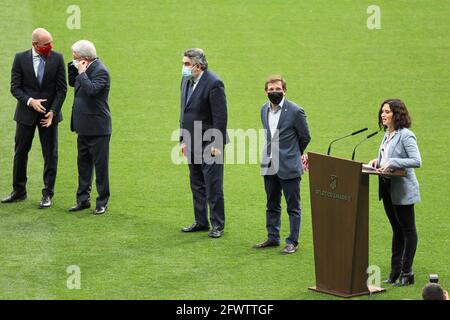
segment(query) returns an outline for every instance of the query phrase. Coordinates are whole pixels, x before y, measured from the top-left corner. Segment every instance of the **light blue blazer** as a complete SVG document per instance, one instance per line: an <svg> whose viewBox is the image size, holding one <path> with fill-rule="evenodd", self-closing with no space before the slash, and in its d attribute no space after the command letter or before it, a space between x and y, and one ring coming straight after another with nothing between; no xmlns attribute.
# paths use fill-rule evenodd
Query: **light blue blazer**
<svg viewBox="0 0 450 320"><path fill-rule="evenodd" d="M417 143L416 138L413 132L406 128L398 130L397 134L394 136L388 151L388 163L390 168L397 169L406 169L406 177L391 177L391 197L393 205L408 205L420 202L419 184L418 182L413 168L419 168L422 164L421 158ZM381 157L381 145L380 147L378 157L378 163L380 163ZM381 200L381 189L380 187L379 197ZM387 134L386 132L385 136L382 141L383 141Z"/></svg>

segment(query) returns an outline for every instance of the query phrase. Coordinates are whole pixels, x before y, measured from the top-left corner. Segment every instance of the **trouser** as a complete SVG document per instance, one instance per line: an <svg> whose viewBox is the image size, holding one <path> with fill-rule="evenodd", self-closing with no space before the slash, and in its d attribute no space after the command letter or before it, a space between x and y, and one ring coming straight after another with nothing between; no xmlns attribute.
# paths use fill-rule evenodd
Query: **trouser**
<svg viewBox="0 0 450 320"><path fill-rule="evenodd" d="M78 157L77 161L78 165L78 188L76 196L78 203L86 201L90 201L90 193L92 188L92 184L94 169L95 167L96 182L96 186L98 194L96 201L96 206L98 207L107 205L110 196L109 181L109 149L110 135L98 136L91 136L79 135L77 141L78 153Z"/></svg>
<svg viewBox="0 0 450 320"><path fill-rule="evenodd" d="M225 224L224 202L223 185L223 164L214 163L210 164L203 163L201 164L189 164L190 178L190 185L193 196L193 201L195 220L197 223L203 226L208 226L208 204L210 211L210 222L212 227L215 228L223 229Z"/></svg>
<svg viewBox="0 0 450 320"><path fill-rule="evenodd" d="M415 218L414 205L395 205L392 203L390 191L390 179L382 178L380 181L381 185L382 197L385 210L393 231L392 246L391 269L391 277L397 277L401 272L408 273L412 272L412 267L418 240L415 222Z"/></svg>
<svg viewBox="0 0 450 320"><path fill-rule="evenodd" d="M276 175L265 175L264 180L267 201L266 210L266 226L268 234L268 240L280 242L281 209L281 197L283 192L285 197L290 224L290 231L289 235L286 239L286 243L297 245L299 240L301 224L300 188L300 177L286 180L285 179L281 179Z"/></svg>
<svg viewBox="0 0 450 320"><path fill-rule="evenodd" d="M42 195L53 197L56 177L57 173L58 151L58 124L56 123L47 128L42 127L40 124L35 124L31 126L26 125L16 122L15 149L13 168L13 190L19 193L26 193L27 173L28 154L32 146L36 126L38 126L39 135L44 163L43 178L44 186L42 190Z"/></svg>

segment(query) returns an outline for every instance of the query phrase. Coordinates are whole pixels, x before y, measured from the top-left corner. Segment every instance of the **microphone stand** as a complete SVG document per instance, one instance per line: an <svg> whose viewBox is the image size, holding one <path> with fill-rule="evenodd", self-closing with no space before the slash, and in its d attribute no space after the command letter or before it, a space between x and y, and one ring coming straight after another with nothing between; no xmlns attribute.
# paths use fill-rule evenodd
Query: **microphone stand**
<svg viewBox="0 0 450 320"><path fill-rule="evenodd" d="M341 140L350 136L358 134L367 130L368 130L368 128L364 128L362 129L361 129L352 133L336 139L330 142L327 153L327 155L330 155L331 147L332 144L337 141Z"/></svg>

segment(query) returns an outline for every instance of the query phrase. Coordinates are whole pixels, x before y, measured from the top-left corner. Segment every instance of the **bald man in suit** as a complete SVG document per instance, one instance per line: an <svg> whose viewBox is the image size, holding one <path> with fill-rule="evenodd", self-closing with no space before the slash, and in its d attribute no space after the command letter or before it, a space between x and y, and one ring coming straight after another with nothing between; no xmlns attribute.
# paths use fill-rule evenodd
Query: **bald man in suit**
<svg viewBox="0 0 450 320"><path fill-rule="evenodd" d="M32 48L16 54L11 73L11 93L17 100L17 104L14 119L16 121L15 150L13 170L13 192L2 201L2 203L10 203L25 200L27 196L26 184L27 180L27 170L28 154L31 148L36 126L38 128L44 162L42 198L39 204L39 208L47 208L51 206L57 172L58 150L58 124L62 119L61 109L65 99L67 90L64 59L60 53L52 50L52 36L48 31L42 28L38 28L32 32Z"/></svg>

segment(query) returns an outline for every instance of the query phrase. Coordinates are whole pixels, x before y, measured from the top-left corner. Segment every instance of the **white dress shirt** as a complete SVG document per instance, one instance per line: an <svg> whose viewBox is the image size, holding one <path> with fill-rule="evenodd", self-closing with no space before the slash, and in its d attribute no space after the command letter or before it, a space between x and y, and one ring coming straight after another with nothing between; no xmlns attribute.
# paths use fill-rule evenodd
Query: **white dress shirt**
<svg viewBox="0 0 450 320"><path fill-rule="evenodd" d="M396 130L390 134L388 133L386 134L381 145L381 157L379 166L382 167L389 161L389 156L388 158L389 151L393 137L397 134L398 131Z"/></svg>
<svg viewBox="0 0 450 320"><path fill-rule="evenodd" d="M33 65L36 78L37 78L38 68L41 61L41 57L35 50L33 46L32 51ZM30 103L33 98L29 98L28 102L27 100L27 105L30 106Z"/></svg>
<svg viewBox="0 0 450 320"><path fill-rule="evenodd" d="M268 123L272 139L274 137L278 124L281 113L282 106L284 102L284 96L282 100L275 108L273 108L271 103L269 103L268 109L269 107L268 118Z"/></svg>
<svg viewBox="0 0 450 320"><path fill-rule="evenodd" d="M32 48L33 64L34 69L36 77L37 77L38 69L39 65L41 61L41 59L40 55L36 52L34 48Z"/></svg>
<svg viewBox="0 0 450 320"><path fill-rule="evenodd" d="M268 105L269 110L268 115L268 123L271 136L272 140L277 130L277 129L281 113L282 113L282 106L284 102L284 96L282 100L277 106L273 107L271 103L269 101L269 107ZM272 150L270 150L270 154L269 156L272 160Z"/></svg>
<svg viewBox="0 0 450 320"><path fill-rule="evenodd" d="M197 78L197 79L194 80L194 77L192 80L194 84L193 85L192 91L193 93L195 89L202 76L204 72L205 71L202 71Z"/></svg>

